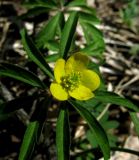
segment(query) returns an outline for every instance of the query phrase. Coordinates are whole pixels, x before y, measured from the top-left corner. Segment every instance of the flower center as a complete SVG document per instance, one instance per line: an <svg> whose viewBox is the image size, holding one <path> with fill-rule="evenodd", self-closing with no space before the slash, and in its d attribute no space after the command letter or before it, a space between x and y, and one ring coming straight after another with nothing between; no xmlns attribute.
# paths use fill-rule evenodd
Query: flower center
<svg viewBox="0 0 139 160"><path fill-rule="evenodd" d="M80 82L80 78L81 76L80 72L72 72L72 73L62 77L61 80L61 86L67 91L72 91L76 88L77 88Z"/></svg>

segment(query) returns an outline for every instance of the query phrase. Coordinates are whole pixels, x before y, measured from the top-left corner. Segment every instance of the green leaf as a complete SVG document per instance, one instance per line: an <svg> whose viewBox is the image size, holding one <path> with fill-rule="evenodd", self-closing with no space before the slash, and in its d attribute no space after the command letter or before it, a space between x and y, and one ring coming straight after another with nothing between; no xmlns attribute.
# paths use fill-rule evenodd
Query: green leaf
<svg viewBox="0 0 139 160"><path fill-rule="evenodd" d="M14 115L14 113L9 113L11 114L0 114L0 122L4 123L2 122L5 121L6 119L6 121Z"/></svg>
<svg viewBox="0 0 139 160"><path fill-rule="evenodd" d="M56 131L56 140L57 152L57 156L58 160L69 160L69 156L70 142L70 135L69 122L68 111L66 106L62 106L60 109L60 111L57 122Z"/></svg>
<svg viewBox="0 0 139 160"><path fill-rule="evenodd" d="M56 41L50 40L49 41L45 41L44 48L48 48L47 49L57 53L59 50L59 45ZM47 58L49 55L46 57Z"/></svg>
<svg viewBox="0 0 139 160"><path fill-rule="evenodd" d="M24 48L26 51L28 55L31 59L33 61L37 64L44 73L53 79L54 78L50 67L49 66L46 62L44 57L43 56L37 48L31 39L29 38L24 29L22 29L20 33L21 33L22 41Z"/></svg>
<svg viewBox="0 0 139 160"><path fill-rule="evenodd" d="M23 97L17 98L13 100L6 102L2 102L4 103L0 104L0 115L2 115L12 113L19 109L23 108L25 109L32 105L34 100L38 97L36 96L25 96L27 97Z"/></svg>
<svg viewBox="0 0 139 160"><path fill-rule="evenodd" d="M61 18L62 18L62 14L61 12L52 17L49 21L40 31L37 35L36 38L36 42L38 47L41 47L45 45L46 41L54 39L54 38L58 24Z"/></svg>
<svg viewBox="0 0 139 160"><path fill-rule="evenodd" d="M81 20L81 21L92 24L99 24L100 22L100 20L94 15L88 13L80 12L79 13L79 17Z"/></svg>
<svg viewBox="0 0 139 160"><path fill-rule="evenodd" d="M73 11L75 7L75 10L77 10L77 6L79 8L81 12L90 14L96 16L96 9L93 8L88 6L87 5L82 3L83 4L75 4L74 2L74 5L70 3L68 6L68 11L72 10Z"/></svg>
<svg viewBox="0 0 139 160"><path fill-rule="evenodd" d="M111 147L116 147L117 146L118 138L115 134L114 136L113 133L108 133L108 137L109 141Z"/></svg>
<svg viewBox="0 0 139 160"><path fill-rule="evenodd" d="M96 9L93 8L88 6L87 5L86 1L84 0L80 1L82 0L75 0L71 2L67 5L69 11L72 10L73 11L75 7L75 11L76 10L78 6L79 10L83 13L86 13L92 15L92 16L96 16Z"/></svg>
<svg viewBox="0 0 139 160"><path fill-rule="evenodd" d="M46 57L46 61L49 62L56 62L56 61L59 57L59 55L57 54L51 54L53 55L49 55Z"/></svg>
<svg viewBox="0 0 139 160"><path fill-rule="evenodd" d="M102 53L103 53L105 49L105 45L103 40L102 39L98 39L100 40L93 42L88 45L88 44L82 49L80 50L90 56L92 55L93 56L101 56L102 59Z"/></svg>
<svg viewBox="0 0 139 160"><path fill-rule="evenodd" d="M29 17L34 17L39 15L43 13L47 14L46 13L50 10L43 6L39 6L41 7L37 7L29 9L27 12L19 16L18 18L23 20L24 19L28 18Z"/></svg>
<svg viewBox="0 0 139 160"><path fill-rule="evenodd" d="M126 107L131 110L133 111L137 111L138 113L139 109L139 108L130 101L122 97L121 97L118 95L112 92L102 91L96 91L95 94L95 99L102 102L107 103L109 103L119 105ZM92 100L93 102L93 99Z"/></svg>
<svg viewBox="0 0 139 160"><path fill-rule="evenodd" d="M104 40L103 39L103 35L102 32L93 25L82 21L80 21L82 27L85 35L87 37L85 37L88 42L88 43L92 43L92 41L96 41L100 39Z"/></svg>
<svg viewBox="0 0 139 160"><path fill-rule="evenodd" d="M30 122L27 127L26 131L24 135L23 141L20 149L19 158L17 159L22 160L29 160L31 157L31 155L34 149L37 137L38 127L39 129L39 122L37 121L33 121L35 122Z"/></svg>
<svg viewBox="0 0 139 160"><path fill-rule="evenodd" d="M0 63L0 76L7 76L21 81L28 84L33 86L35 87L46 88L45 84L34 74L33 73L22 68L18 66L12 64L6 63Z"/></svg>
<svg viewBox="0 0 139 160"><path fill-rule="evenodd" d="M63 29L65 24L65 19L64 14L65 13L61 12L61 16L59 20L57 31L57 36L60 37L61 37ZM59 43L59 41L57 42ZM59 45L60 44L58 44L58 45Z"/></svg>
<svg viewBox="0 0 139 160"><path fill-rule="evenodd" d="M78 106L76 105L82 106L91 111L92 109L93 111L95 107L101 104L100 103L98 100L92 98L92 99L84 101L75 100L74 103L74 105Z"/></svg>
<svg viewBox="0 0 139 160"><path fill-rule="evenodd" d="M100 122L102 126L104 126L105 131L106 130L114 128L117 128L119 126L119 122L112 120L108 120L110 121L101 122L103 121Z"/></svg>
<svg viewBox="0 0 139 160"><path fill-rule="evenodd" d="M91 14L96 16L96 9L93 8L86 5L82 5L81 7L81 11L85 13Z"/></svg>
<svg viewBox="0 0 139 160"><path fill-rule="evenodd" d="M129 112L131 118L134 124L134 126L138 136L139 136L139 117L137 117L137 113L133 112Z"/></svg>
<svg viewBox="0 0 139 160"><path fill-rule="evenodd" d="M42 96L38 99L37 100L36 107L32 115L30 120L33 121L37 120L40 124L41 126L43 124L47 117L48 109L50 106L52 101L52 97L48 96L50 95L45 95L45 97L42 97Z"/></svg>
<svg viewBox="0 0 139 160"><path fill-rule="evenodd" d="M103 37L103 35L100 30L95 27L94 25L90 24L87 22L80 20L80 23L83 29L84 35L86 40L86 44L85 48L84 48L81 50L89 55L95 55L103 57L100 55L104 52L105 48L105 45Z"/></svg>
<svg viewBox="0 0 139 160"><path fill-rule="evenodd" d="M92 134L91 130L88 130L86 133L86 137L89 142L93 148L97 148L98 146L98 144L94 135L95 134Z"/></svg>
<svg viewBox="0 0 139 160"><path fill-rule="evenodd" d="M108 139L106 134L104 130L94 116L85 108L79 105L75 105L77 104L72 100L69 101L71 104L79 113L86 121L95 137L103 153L104 157L105 160L108 160L110 157L110 149Z"/></svg>
<svg viewBox="0 0 139 160"><path fill-rule="evenodd" d="M119 96L120 95L115 94L115 93L103 91L97 91L95 95L96 95L95 98L96 100L107 103L110 103L123 106L123 107L127 107L130 111L131 110L129 113L134 124L136 131L139 137L139 125L138 127L139 118L137 116L135 112L137 112L139 112L139 107L135 105L130 101L129 100ZM134 112L130 112L132 111L136 111Z"/></svg>
<svg viewBox="0 0 139 160"><path fill-rule="evenodd" d="M66 1L64 0L60 0L57 2L61 5L60 6L58 6L62 8L64 5Z"/></svg>
<svg viewBox="0 0 139 160"><path fill-rule="evenodd" d="M62 35L60 41L60 52L59 50L60 57L62 57L66 58L71 45L74 34L76 29L78 18L78 13L76 12L72 12L69 17L66 23L62 32Z"/></svg>
<svg viewBox="0 0 139 160"><path fill-rule="evenodd" d="M56 8L56 4L51 0L43 1L45 0L32 0L34 1L23 2L23 6L27 7L28 8L42 7L45 7L49 9L55 9Z"/></svg>
<svg viewBox="0 0 139 160"><path fill-rule="evenodd" d="M37 101L34 112L33 113L30 119L30 121L37 121L39 122L39 126L37 134L37 142L39 145L42 141L42 135L44 135L44 139L46 138L47 140L47 134L42 133L44 128L44 124L45 125L48 113L48 109L51 105L52 99L49 95L44 96L46 97L40 97ZM48 132L49 134L49 131Z"/></svg>
<svg viewBox="0 0 139 160"><path fill-rule="evenodd" d="M69 2L67 6L69 7L82 6L82 5L85 6L86 4L86 0L81 0L83 1L79 0L76 0Z"/></svg>

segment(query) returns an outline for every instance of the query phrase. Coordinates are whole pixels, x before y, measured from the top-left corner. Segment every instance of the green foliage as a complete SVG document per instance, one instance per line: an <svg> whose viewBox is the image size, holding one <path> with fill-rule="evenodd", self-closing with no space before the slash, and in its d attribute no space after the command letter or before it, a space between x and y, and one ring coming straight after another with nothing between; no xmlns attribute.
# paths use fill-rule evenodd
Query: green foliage
<svg viewBox="0 0 139 160"><path fill-rule="evenodd" d="M125 23L131 27L132 27L133 22L133 18L135 18L139 12L138 11L138 7L137 0L134 0L127 2L126 8L122 9L120 12L122 18Z"/></svg>
<svg viewBox="0 0 139 160"><path fill-rule="evenodd" d="M42 0L29 0L31 1L23 2L23 5L28 8L34 8L42 6L46 8L51 9L56 7L56 5L54 1L54 0L51 1L51 0L46 1Z"/></svg>
<svg viewBox="0 0 139 160"><path fill-rule="evenodd" d="M77 104L73 102L75 101L70 101L70 102L75 108L79 113L86 121L90 128L92 132L92 133L97 141L103 153L104 157L105 160L108 160L110 156L110 151L109 144L107 136L105 132L101 126L89 111L82 106L76 105Z"/></svg>
<svg viewBox="0 0 139 160"><path fill-rule="evenodd" d="M93 25L88 23L89 22L85 22L81 21L81 25L83 29L85 37L87 44L88 45L84 46L86 47L81 50L89 55L98 56L102 55L101 54L101 52L102 54L105 48L105 46L102 33Z"/></svg>
<svg viewBox="0 0 139 160"><path fill-rule="evenodd" d="M53 75L51 69L47 63L46 62L43 56L37 48L33 42L28 36L26 33L26 32L23 28L21 31L22 42L25 49L28 55L31 59L33 61L42 69L42 72L43 70L45 74L51 76L49 77L53 78Z"/></svg>
<svg viewBox="0 0 139 160"><path fill-rule="evenodd" d="M60 21L63 17L63 14L61 13L59 13L57 14L51 18L49 22L43 27L45 28L42 28L40 32L37 34L35 40L36 38L36 43L39 48L45 46L47 42L48 41L53 40L55 36L56 32L56 30Z"/></svg>
<svg viewBox="0 0 139 160"><path fill-rule="evenodd" d="M75 153L74 157L78 160L86 159L91 160L104 157L105 160L109 160L112 147L117 147L117 137L111 134L109 130L117 128L119 124L117 121L109 119L109 112L107 106L109 104L114 104L118 107L121 106L127 109L135 126L137 134L139 135L138 118L136 114L139 110L139 108L130 101L114 93L106 91L105 86L102 81L100 88L95 93L95 97L89 100L83 101L79 101L71 99L66 104L59 103L51 96L49 91L50 81L54 79L53 72L49 62L56 62L57 59L62 58L66 59L76 51L80 51L89 56L95 56L100 62L103 58L102 52L103 53L105 49L105 45L103 35L97 26L100 22L96 15L96 11L87 5L85 0L75 0L70 2L51 0L46 1L44 0L29 0L24 2L24 6L28 8L27 12L19 17L21 21L31 16L35 17L43 13L47 13L49 17L47 22L43 22L44 24L36 35L32 35L32 39L24 28L20 29L21 39L23 47L31 61L39 68L36 69L43 71L46 82L43 81L38 78L39 71L36 75L30 71L16 65L8 63L0 63L0 76L10 77L30 85L38 88L37 93L31 96L18 98L8 102L4 101L0 101L0 120L1 122L11 116L13 116L16 111L22 108L26 110L28 106L32 107L34 102L37 102L34 110L34 115L31 116L24 135L19 155L19 160L26 160L30 159L37 144L38 139L40 139L40 135L46 133L42 133L44 123L48 120L47 117L48 108L53 109L53 102L59 110L56 125L56 140L57 160L68 160L73 155L70 155L71 147L75 143L75 147L84 150L82 154ZM72 140L71 133L70 117L73 109L79 119L80 115L88 126L86 130L85 140ZM82 47L74 43L79 40L76 31L78 24L82 29L85 41ZM124 19L127 19L130 14L134 17L133 7L134 9L136 0L129 5L128 10L123 11ZM100 64L96 64L92 62L89 66L89 68L97 72L101 76L99 69ZM126 151L137 155L138 153L127 150ZM54 13L54 16L50 16L50 13ZM92 147L88 149L88 143ZM77 122L75 119L75 126ZM80 9L77 11L77 7ZM52 54L48 54L52 51ZM100 153L99 156L96 154Z"/></svg>
<svg viewBox="0 0 139 160"><path fill-rule="evenodd" d="M58 117L56 129L56 138L57 154L57 158L58 160L62 160L69 159L70 155L69 157L70 152L69 154L70 144L70 129L69 125L68 112L68 108L67 110L66 106L67 105L63 106L60 108L60 112Z"/></svg>
<svg viewBox="0 0 139 160"><path fill-rule="evenodd" d="M7 63L1 63L0 66L0 76L5 76L13 78L21 81L30 85L31 85L35 87L44 88L46 87L44 83L34 74L31 72L26 70L21 67L11 64Z"/></svg>
<svg viewBox="0 0 139 160"><path fill-rule="evenodd" d="M33 102L36 98L36 96L29 96L25 97L20 97L10 101L6 102L1 102L0 105L0 116L7 114L10 114L22 108L26 109L28 105L32 105Z"/></svg>
<svg viewBox="0 0 139 160"><path fill-rule="evenodd" d="M72 44L73 35L74 35L77 24L78 18L78 14L77 12L73 12L68 19L63 29L61 38L60 43L60 47L59 51L60 57L62 57L66 58L67 56L67 54L70 48L71 42Z"/></svg>
<svg viewBox="0 0 139 160"><path fill-rule="evenodd" d="M96 93L96 97L95 97L96 99L105 103L108 103L120 105L128 108L129 110L139 112L139 108L130 101L117 95L117 94L110 92L101 91L97 91Z"/></svg>
<svg viewBox="0 0 139 160"><path fill-rule="evenodd" d="M131 55L137 55L139 51L139 45L137 44L136 44L132 46L129 52Z"/></svg>
<svg viewBox="0 0 139 160"><path fill-rule="evenodd" d="M35 122L30 122L27 127L23 140L20 150L19 158L17 159L22 160L30 159L31 157L32 152L34 147L36 143L37 138L37 134L39 126L39 122L37 121L33 121Z"/></svg>

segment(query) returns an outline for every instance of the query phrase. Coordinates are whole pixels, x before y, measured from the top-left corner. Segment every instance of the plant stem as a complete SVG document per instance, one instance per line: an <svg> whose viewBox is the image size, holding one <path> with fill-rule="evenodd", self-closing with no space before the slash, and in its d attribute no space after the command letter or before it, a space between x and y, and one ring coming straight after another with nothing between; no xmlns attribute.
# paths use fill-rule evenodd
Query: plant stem
<svg viewBox="0 0 139 160"><path fill-rule="evenodd" d="M139 156L139 152L137 151L132 150L127 148L115 147L110 147L111 151L116 151L123 152L131 154L138 156ZM97 148L93 148L95 149L91 148L87 150L86 150L76 153L73 154L72 157L76 157L87 154L87 153L91 152L95 153L96 152L100 154L99 151L99 149Z"/></svg>

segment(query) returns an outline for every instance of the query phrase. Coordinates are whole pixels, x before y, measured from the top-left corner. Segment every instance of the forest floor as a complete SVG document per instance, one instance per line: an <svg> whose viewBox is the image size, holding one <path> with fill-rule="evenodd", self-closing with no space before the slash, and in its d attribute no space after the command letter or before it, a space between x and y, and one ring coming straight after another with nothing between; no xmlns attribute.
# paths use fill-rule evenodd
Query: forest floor
<svg viewBox="0 0 139 160"><path fill-rule="evenodd" d="M106 46L105 52L104 53L105 61L104 65L100 67L100 70L103 75L104 79L109 91L112 91L127 98L137 105L139 104L139 12L129 16L127 21L127 18L122 17L122 13L128 8L127 2L123 0L119 1L111 0L106 1L104 0L88 0L88 4L96 9L98 17L100 18L102 23L98 27L103 33ZM6 61L20 65L25 56L25 54L21 45L19 31L17 27L13 21L13 17L20 15L27 10L21 6L21 1L17 0L2 0L0 6L0 61ZM25 128L24 124L21 124L20 121L23 122L25 117L18 116L3 123L0 122L0 160L12 160L17 159L17 156ZM115 132L118 136L119 141L123 147L124 147L139 151L139 142L132 123L126 109L122 108L118 109L116 108L112 109L110 108L110 117L119 121L120 125ZM11 100L16 97L23 95L31 89L25 86L7 78L8 79L1 79L0 83L1 87L0 96L4 96L7 101ZM126 153L118 152L114 152L110 160L139 160L139 157ZM33 32L35 22L26 22L29 31ZM139 3L138 6L133 6L133 8L129 8L129 12L133 13L135 10L139 10ZM41 151L40 154L36 154L36 158L33 160L45 160L45 158L41 157Z"/></svg>

